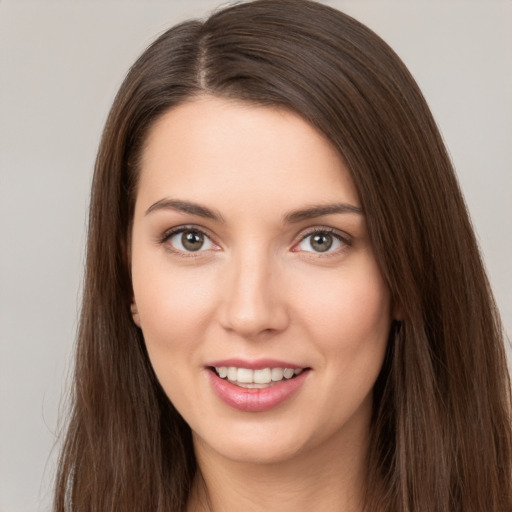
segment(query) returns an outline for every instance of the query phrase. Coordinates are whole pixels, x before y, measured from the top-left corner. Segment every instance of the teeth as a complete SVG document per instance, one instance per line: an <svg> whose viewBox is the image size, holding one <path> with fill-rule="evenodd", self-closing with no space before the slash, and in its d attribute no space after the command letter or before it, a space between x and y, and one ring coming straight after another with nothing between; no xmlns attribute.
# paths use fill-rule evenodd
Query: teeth
<svg viewBox="0 0 512 512"><path fill-rule="evenodd" d="M254 370L253 375L253 379L254 383L261 384L267 384L271 382L271 372L270 368L264 368L266 369L262 369Z"/></svg>
<svg viewBox="0 0 512 512"><path fill-rule="evenodd" d="M229 367L227 370L227 376L228 380L235 381L237 380L237 368L233 367Z"/></svg>
<svg viewBox="0 0 512 512"><path fill-rule="evenodd" d="M250 369L240 368L238 368L237 372L237 376L236 380L241 383L252 383L253 381L253 377L254 371Z"/></svg>
<svg viewBox="0 0 512 512"><path fill-rule="evenodd" d="M295 369L289 368L266 368L254 370L245 368L229 367L214 367L219 377L241 385L244 387L255 388L265 387L264 385L289 379L300 374L304 370L300 368Z"/></svg>
<svg viewBox="0 0 512 512"><path fill-rule="evenodd" d="M272 368L271 373L271 377L272 381L279 381L283 379L283 372L284 372L282 368Z"/></svg>
<svg viewBox="0 0 512 512"><path fill-rule="evenodd" d="M289 368L285 368L283 372L284 377L287 379L289 379L294 376L294 370Z"/></svg>

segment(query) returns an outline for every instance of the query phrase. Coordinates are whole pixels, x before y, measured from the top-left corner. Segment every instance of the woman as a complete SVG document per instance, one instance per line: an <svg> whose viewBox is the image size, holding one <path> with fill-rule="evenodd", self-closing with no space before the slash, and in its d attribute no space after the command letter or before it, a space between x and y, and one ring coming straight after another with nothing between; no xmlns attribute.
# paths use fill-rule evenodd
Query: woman
<svg viewBox="0 0 512 512"><path fill-rule="evenodd" d="M107 122L97 160L91 203L86 279L76 361L73 411L61 459L55 510L91 510L225 511L236 510L497 511L512 510L510 414L510 391L500 324L461 194L443 143L422 95L400 60L377 36L356 21L328 7L301 0L261 0L221 10L204 22L187 22L164 33L134 64L119 92Z"/></svg>

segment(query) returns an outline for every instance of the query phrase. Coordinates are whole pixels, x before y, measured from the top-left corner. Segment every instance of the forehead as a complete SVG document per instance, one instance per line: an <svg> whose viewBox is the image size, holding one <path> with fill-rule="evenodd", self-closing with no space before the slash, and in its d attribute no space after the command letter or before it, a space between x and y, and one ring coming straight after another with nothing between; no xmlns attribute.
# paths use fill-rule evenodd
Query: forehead
<svg viewBox="0 0 512 512"><path fill-rule="evenodd" d="M327 138L298 115L288 110L275 107L261 106L207 96L203 96L171 109L156 122L149 132L142 156L137 200L145 203L169 196L198 201L235 204L259 201L260 205L274 199L284 206L288 203L290 208L296 207L296 203L326 203L342 200L357 205L359 200L349 172L340 155Z"/></svg>

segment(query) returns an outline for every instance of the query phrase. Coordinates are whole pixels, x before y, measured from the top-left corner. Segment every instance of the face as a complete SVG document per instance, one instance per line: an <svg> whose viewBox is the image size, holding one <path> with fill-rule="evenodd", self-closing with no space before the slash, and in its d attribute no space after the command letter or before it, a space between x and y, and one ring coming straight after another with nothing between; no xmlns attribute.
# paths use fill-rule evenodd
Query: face
<svg viewBox="0 0 512 512"><path fill-rule="evenodd" d="M278 108L262 107L210 97L201 97L170 110L153 126L144 149L136 201L132 237L131 262L134 296L134 320L142 330L152 365L165 392L192 429L196 448L235 460L258 462L288 460L305 453L364 445L368 434L372 400L372 388L382 364L391 320L390 296L373 254L357 192L342 159L324 137L298 115Z"/></svg>

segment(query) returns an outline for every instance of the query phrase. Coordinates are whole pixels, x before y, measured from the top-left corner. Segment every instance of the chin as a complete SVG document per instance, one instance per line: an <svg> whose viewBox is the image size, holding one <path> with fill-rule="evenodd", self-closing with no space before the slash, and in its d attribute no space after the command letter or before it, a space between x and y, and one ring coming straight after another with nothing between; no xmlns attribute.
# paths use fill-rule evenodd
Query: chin
<svg viewBox="0 0 512 512"><path fill-rule="evenodd" d="M216 436L212 439L204 439L194 433L193 436L196 449L200 448L231 461L242 464L256 464L254 465L284 463L295 460L322 442L311 438L304 432L294 432L289 428L285 428L281 425L279 429L265 428L254 424L236 432L228 431L223 435Z"/></svg>

